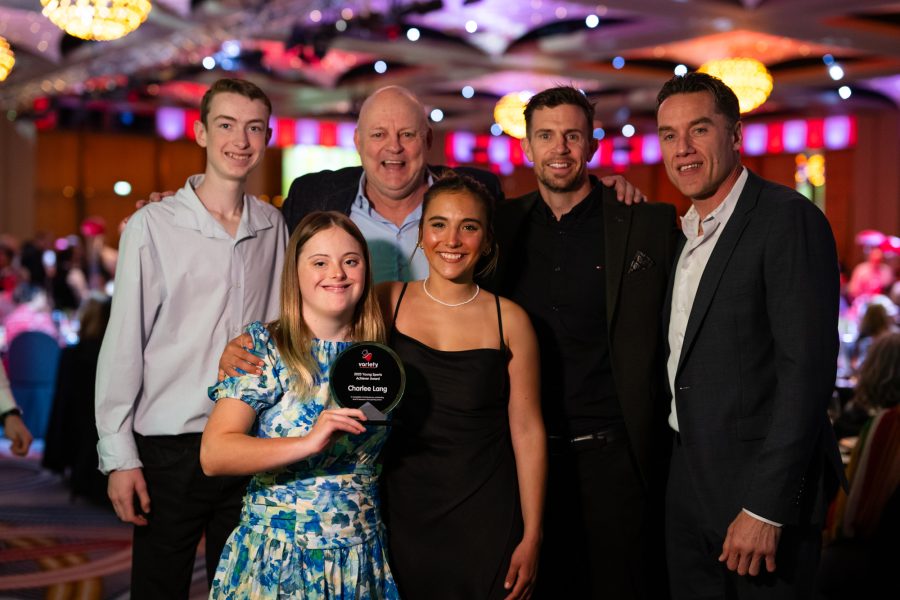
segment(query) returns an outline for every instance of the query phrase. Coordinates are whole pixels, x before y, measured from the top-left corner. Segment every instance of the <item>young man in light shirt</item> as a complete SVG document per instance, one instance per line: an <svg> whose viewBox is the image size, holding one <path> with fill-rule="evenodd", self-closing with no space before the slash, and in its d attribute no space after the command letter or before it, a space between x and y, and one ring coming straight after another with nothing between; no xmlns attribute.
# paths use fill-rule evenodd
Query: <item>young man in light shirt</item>
<svg viewBox="0 0 900 600"><path fill-rule="evenodd" d="M145 207L130 218L121 237L110 323L102 345L97 378L96 401L100 470L109 474L108 494L120 519L135 524L131 594L134 599L188 598L197 544L205 534L207 577L211 579L226 539L238 520L245 479L204 476L199 463L200 437L212 405L205 392L216 379L218 357L226 342L254 320L270 320L277 316L279 282L287 233L280 211L243 192L247 176L261 161L271 134L268 124L272 103L252 82L225 78L214 83L201 101L201 117L194 127L197 143L207 151L206 173L190 177L184 187L173 196Z"/></svg>

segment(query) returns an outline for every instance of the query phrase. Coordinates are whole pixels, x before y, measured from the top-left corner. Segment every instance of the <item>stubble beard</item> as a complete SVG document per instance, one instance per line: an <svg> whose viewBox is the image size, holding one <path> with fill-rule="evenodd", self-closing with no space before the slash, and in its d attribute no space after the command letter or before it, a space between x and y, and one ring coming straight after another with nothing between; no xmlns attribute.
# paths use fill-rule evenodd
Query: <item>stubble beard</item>
<svg viewBox="0 0 900 600"><path fill-rule="evenodd" d="M540 171L536 173L537 178L540 184L546 189L555 193L567 193L576 191L580 189L587 177L585 169L583 167L564 180L557 179L555 180L545 176Z"/></svg>

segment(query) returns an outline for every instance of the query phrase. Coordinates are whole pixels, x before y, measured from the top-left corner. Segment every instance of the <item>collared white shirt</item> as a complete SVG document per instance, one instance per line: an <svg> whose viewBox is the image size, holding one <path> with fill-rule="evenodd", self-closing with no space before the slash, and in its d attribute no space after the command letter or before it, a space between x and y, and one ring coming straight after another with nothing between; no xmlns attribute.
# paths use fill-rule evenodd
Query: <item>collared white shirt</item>
<svg viewBox="0 0 900 600"><path fill-rule="evenodd" d="M169 435L202 432L213 404L207 397L207 387L216 382L218 361L224 346L254 320L270 320L278 317L280 280L287 234L280 210L244 194L242 218L233 239L205 208L193 189L202 182L203 175L195 175L172 197L146 206L131 217L121 237L110 320L100 352L95 399L99 438L98 451L102 472L141 467L133 435Z"/></svg>
<svg viewBox="0 0 900 600"><path fill-rule="evenodd" d="M670 352L667 362L667 370L671 396L671 410L668 422L674 431L679 431L676 407L674 382L677 368L681 354L685 333L698 287L705 268L719 238L733 212L748 177L748 171L744 167L741 174L730 191L721 204L702 220L703 233L699 235L700 217L693 204L681 220L683 232L687 239L675 269L668 334L668 340Z"/></svg>
<svg viewBox="0 0 900 600"><path fill-rule="evenodd" d="M385 281L411 281L423 279L429 274L428 262L423 252L417 250L419 225L422 215L421 204L407 216L402 225L398 226L377 212L365 195L366 176L364 172L361 177L357 195L351 207L350 218L359 228L368 244L372 260L372 270L374 282L379 283ZM428 171L427 182L429 187L434 183L434 176Z"/></svg>

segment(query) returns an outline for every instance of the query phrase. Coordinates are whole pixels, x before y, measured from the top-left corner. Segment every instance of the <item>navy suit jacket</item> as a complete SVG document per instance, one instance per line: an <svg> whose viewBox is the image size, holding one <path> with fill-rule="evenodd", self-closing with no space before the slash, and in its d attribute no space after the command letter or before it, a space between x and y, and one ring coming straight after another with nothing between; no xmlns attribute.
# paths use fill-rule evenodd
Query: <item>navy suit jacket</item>
<svg viewBox="0 0 900 600"><path fill-rule="evenodd" d="M293 232L296 226L307 214L319 210L330 210L350 214L352 203L356 199L363 170L361 166L340 169L336 171L326 170L301 176L293 181L286 199L281 209L289 231ZM427 167L437 178L451 170L460 174L469 176L485 185L497 201L503 198L499 180L495 175L479 169L464 167L451 168L436 165Z"/></svg>
<svg viewBox="0 0 900 600"><path fill-rule="evenodd" d="M828 498L843 478L843 468L826 409L834 387L838 346L839 273L834 237L822 212L798 192L748 173L748 180L704 270L689 318L674 383L678 422L689 474L705 513L711 516L714 526L722 535L742 508L778 523L804 525L821 523ZM672 289L670 281L664 313L664 330L668 331ZM677 256L686 241L682 235Z"/></svg>

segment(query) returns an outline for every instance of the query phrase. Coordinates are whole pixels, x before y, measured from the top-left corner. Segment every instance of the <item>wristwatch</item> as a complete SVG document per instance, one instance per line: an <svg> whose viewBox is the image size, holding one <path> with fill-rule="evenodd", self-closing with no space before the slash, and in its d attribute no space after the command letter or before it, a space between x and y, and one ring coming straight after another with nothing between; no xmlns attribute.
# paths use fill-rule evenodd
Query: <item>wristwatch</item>
<svg viewBox="0 0 900 600"><path fill-rule="evenodd" d="M14 407L0 414L0 426L5 426L5 423L8 416L15 415L21 417L22 413L21 409L17 407Z"/></svg>

